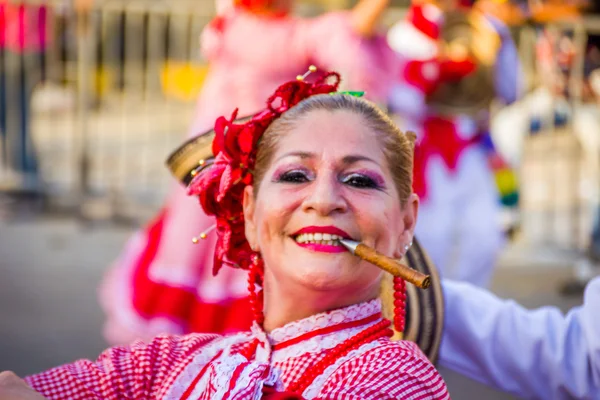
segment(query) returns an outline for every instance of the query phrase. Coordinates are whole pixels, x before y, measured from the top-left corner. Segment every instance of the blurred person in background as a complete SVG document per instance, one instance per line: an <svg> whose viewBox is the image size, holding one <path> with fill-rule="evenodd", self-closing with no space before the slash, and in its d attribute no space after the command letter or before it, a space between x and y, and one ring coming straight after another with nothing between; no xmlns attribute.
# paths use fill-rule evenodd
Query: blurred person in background
<svg viewBox="0 0 600 400"><path fill-rule="evenodd" d="M599 199L598 178L600 171L600 143L597 133L600 128L600 111L593 85L593 71L600 67L600 39L593 29L583 33L577 29L583 28L582 14L597 12L597 3L581 1L561 2L555 1L543 1L529 3L523 10L522 20L535 25L535 59L534 80L535 84L530 93L512 107L501 111L497 116L494 126L496 136L501 142L502 147L509 152L514 163L520 163L524 149L523 145L529 135L546 134L555 129L568 136L572 136L581 152L581 161L584 165L581 176L582 181L579 187L585 188L581 195L585 196L594 217ZM598 271L594 266L600 259L598 243L598 230L593 228L585 256L575 263L575 277L561 286L562 294L581 294L586 284Z"/></svg>
<svg viewBox="0 0 600 400"><path fill-rule="evenodd" d="M477 9L478 1L415 1L404 21L400 21L390 29L387 40L403 61L403 69L391 91L389 106L401 128L415 131L418 136L415 159L415 190L422 200L417 231L423 247L428 251L443 277L466 281L481 286L487 286L493 274L494 265L504 242L504 235L500 220L501 202L510 207L517 203L516 181L510 169L496 150L490 136L490 108L492 101L500 100L505 105L518 99L521 76L521 69L517 51L509 30L501 21Z"/></svg>
<svg viewBox="0 0 600 400"><path fill-rule="evenodd" d="M573 116L576 133L586 157L586 172L592 176L591 184L594 195L592 199L592 214L593 222L585 253L575 264L574 277L563 284L560 291L566 295L578 295L583 292L588 282L600 273L600 195L598 185L600 178L600 138L598 134L600 127L600 48L598 36L590 36L588 42L588 49L585 63L586 67L584 73L586 92L591 93L587 96L592 98L579 105Z"/></svg>
<svg viewBox="0 0 600 400"><path fill-rule="evenodd" d="M389 52L384 40L375 35L379 18L388 5L388 0L362 0L350 11L332 12L312 19L300 18L291 15L293 0L235 0L235 2L217 1L218 16L205 28L201 38L202 53L209 62L210 69L197 103L197 111L188 136L193 137L212 128L217 117L230 113L234 106L240 107L238 115L242 117L262 108L266 97L279 83L304 72L310 64L339 71L346 77L344 87L365 90L369 99L383 103ZM107 316L104 335L110 344L123 344L139 337L147 338L163 332L177 333L192 332L224 332L244 329L250 324L245 311L249 306L246 289L246 274L242 271L231 269L212 277L213 264L214 234L194 245L191 239L214 225L214 218L206 216L184 189L178 186L173 188L167 202L157 217L128 241L119 257L111 267L100 289L100 299Z"/></svg>
<svg viewBox="0 0 600 400"><path fill-rule="evenodd" d="M31 132L31 100L35 87L42 79L42 58L50 40L48 23L49 19L49 8L43 3L0 1L0 124L2 151L0 158L5 165L1 166L8 171L9 190L39 193L41 189L37 158Z"/></svg>
<svg viewBox="0 0 600 400"><path fill-rule="evenodd" d="M0 152L1 169L5 172L4 180L5 186L0 188L15 193L23 193L41 195L43 191L35 145L33 141L31 128L32 98L35 89L46 77L44 67L45 54L52 40L51 9L44 1L12 1L0 0ZM74 7L79 13L88 12L94 0L73 0Z"/></svg>

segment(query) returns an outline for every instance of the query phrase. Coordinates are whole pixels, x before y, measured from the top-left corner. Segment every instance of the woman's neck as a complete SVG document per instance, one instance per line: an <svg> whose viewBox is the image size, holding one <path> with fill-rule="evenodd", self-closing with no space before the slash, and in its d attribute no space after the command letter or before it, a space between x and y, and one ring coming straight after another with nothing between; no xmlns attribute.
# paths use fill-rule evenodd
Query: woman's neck
<svg viewBox="0 0 600 400"><path fill-rule="evenodd" d="M305 288L295 288L290 285L283 287L277 284L273 285L266 283L264 297L264 311L265 317L263 326L266 332L270 332L274 329L281 327L291 322L307 318L314 315L368 301L375 299L379 293L379 287L359 290L330 291L318 290L313 290Z"/></svg>

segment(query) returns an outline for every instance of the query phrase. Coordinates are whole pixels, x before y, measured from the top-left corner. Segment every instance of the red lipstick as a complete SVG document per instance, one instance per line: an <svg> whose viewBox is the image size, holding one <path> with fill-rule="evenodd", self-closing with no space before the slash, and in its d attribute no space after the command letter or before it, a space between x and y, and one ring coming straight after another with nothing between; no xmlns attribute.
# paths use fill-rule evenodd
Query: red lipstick
<svg viewBox="0 0 600 400"><path fill-rule="evenodd" d="M295 237L301 234L310 233L326 233L339 236L347 239L351 239L350 235L344 231L334 226L310 226L301 229L291 235Z"/></svg>

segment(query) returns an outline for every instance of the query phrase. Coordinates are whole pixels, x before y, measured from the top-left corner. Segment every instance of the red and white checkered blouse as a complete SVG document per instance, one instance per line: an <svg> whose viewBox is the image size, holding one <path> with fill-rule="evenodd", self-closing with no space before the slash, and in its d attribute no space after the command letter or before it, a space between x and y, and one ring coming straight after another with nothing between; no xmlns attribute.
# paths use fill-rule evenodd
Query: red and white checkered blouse
<svg viewBox="0 0 600 400"><path fill-rule="evenodd" d="M120 347L110 349L103 353L96 362L82 360L26 378L27 383L49 399L237 399L260 399L263 394L263 386L269 386L278 391L284 391L294 382L310 372L311 367L329 354L334 347L381 321L381 305L378 299L368 302L312 316L277 329L268 334L255 325L251 331L228 336L193 334L185 336L159 336L148 344L137 342L128 348ZM363 344L335 360L305 388L301 395L307 399L450 399L443 379L413 342L393 342L384 337ZM249 347L256 348L249 360L247 356Z"/></svg>

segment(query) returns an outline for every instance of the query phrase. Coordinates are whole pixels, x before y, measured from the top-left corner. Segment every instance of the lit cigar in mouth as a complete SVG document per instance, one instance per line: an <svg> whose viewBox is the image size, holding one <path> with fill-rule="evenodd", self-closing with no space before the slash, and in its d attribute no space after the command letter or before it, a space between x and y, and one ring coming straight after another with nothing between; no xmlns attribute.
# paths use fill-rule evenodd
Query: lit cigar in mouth
<svg viewBox="0 0 600 400"><path fill-rule="evenodd" d="M431 283L430 276L410 268L406 265L402 264L395 260L379 253L374 249L364 244L347 239L339 239L340 243L346 247L352 254L388 272L394 276L399 277L405 280L420 288L425 289L429 287Z"/></svg>

